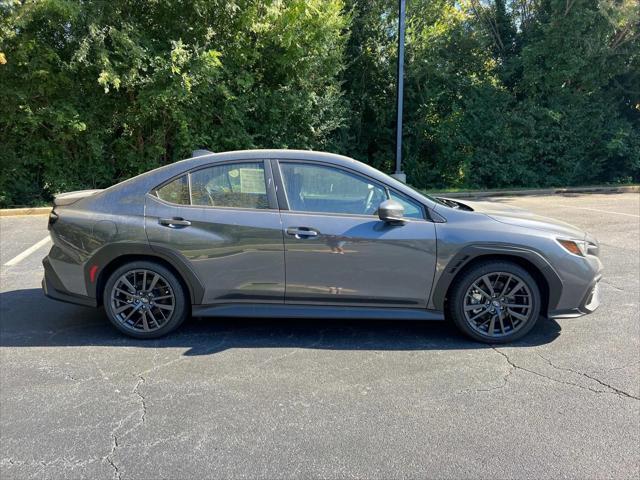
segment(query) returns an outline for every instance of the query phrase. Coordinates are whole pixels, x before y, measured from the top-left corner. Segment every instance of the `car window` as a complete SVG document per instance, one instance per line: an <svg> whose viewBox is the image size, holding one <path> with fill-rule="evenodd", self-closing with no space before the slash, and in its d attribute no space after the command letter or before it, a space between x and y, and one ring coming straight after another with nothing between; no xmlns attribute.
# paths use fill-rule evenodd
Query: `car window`
<svg viewBox="0 0 640 480"><path fill-rule="evenodd" d="M417 202L393 191L390 191L390 198L400 203L404 208L404 217L408 218L419 219L424 219L424 210L422 206Z"/></svg>
<svg viewBox="0 0 640 480"><path fill-rule="evenodd" d="M367 215L372 215L376 214L379 204L387 198L385 189L363 177L350 173L338 168L290 162L282 162L280 166L289 204L289 208L293 211Z"/></svg>
<svg viewBox="0 0 640 480"><path fill-rule="evenodd" d="M226 164L213 166L198 170L191 173L191 196L192 204L202 206L268 209L269 205L266 189L264 166L263 162L244 162L242 163Z"/></svg>
<svg viewBox="0 0 640 480"><path fill-rule="evenodd" d="M187 174L182 176L156 190L157 197L165 201L176 204L186 205L190 205L188 182Z"/></svg>

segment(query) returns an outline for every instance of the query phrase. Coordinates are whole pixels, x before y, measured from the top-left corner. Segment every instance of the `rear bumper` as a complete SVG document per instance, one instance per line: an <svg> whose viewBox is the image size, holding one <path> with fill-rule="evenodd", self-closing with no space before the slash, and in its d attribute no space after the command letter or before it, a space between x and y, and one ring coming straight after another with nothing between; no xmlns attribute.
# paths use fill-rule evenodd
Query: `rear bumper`
<svg viewBox="0 0 640 480"><path fill-rule="evenodd" d="M590 285L579 306L569 309L550 311L547 317L556 319L565 318L576 318L593 312L600 306L601 298L599 284L602 276L598 275Z"/></svg>
<svg viewBox="0 0 640 480"><path fill-rule="evenodd" d="M49 262L48 258L43 259L44 273L44 277L42 281L42 286L44 294L49 298L60 301L84 306L97 307L97 299L70 292L66 289Z"/></svg>

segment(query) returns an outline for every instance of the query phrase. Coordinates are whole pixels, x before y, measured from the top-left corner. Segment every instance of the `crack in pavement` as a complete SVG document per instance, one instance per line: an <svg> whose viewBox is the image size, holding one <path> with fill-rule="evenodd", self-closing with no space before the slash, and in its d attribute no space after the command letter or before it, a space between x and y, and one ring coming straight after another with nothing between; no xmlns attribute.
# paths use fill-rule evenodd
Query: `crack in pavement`
<svg viewBox="0 0 640 480"><path fill-rule="evenodd" d="M501 385L496 386L488 388L472 388L466 389L456 392L456 395L459 395L471 392L477 393L482 392L484 393L502 389L507 385L509 378L514 372L517 368L513 368L512 364L508 361L509 368L507 372L503 376Z"/></svg>
<svg viewBox="0 0 640 480"><path fill-rule="evenodd" d="M548 363L552 367L558 370L570 372L576 374L581 375L605 387L610 389L614 392L620 395L637 400L640 400L640 397L635 396L625 391L604 382L599 379L584 372L574 370L570 368L557 366L553 362L542 355L536 352L537 355Z"/></svg>
<svg viewBox="0 0 640 480"><path fill-rule="evenodd" d="M147 397L140 392L140 386L146 382L145 375L152 373L178 362L182 361L186 358L184 354L179 357L159 365L156 365L135 375L138 379L131 392L132 395L136 395L140 406L140 418L133 426L121 434L117 434L124 424L132 417L134 412L130 413L118 422L116 426L111 432L112 444L110 452L103 458L103 462L107 462L112 467L115 480L121 480L122 474L114 459L116 453L120 446L119 439L121 439L135 430L145 424L147 412ZM97 362L92 358L96 367L103 376L106 376L105 372L101 369ZM216 346L220 346L226 342L228 336L228 332Z"/></svg>
<svg viewBox="0 0 640 480"><path fill-rule="evenodd" d="M492 346L491 348L497 353L501 355L514 370L519 369L548 380L557 383L575 387L595 393L602 393L613 394L622 397L626 397L634 399L640 399L627 393L614 388L597 380L592 378L600 384L611 389L609 390L601 390L582 385L575 383L557 379L543 374L534 370L521 366L513 362L506 353L503 352L496 347ZM573 371L573 373L582 373Z"/></svg>
<svg viewBox="0 0 640 480"><path fill-rule="evenodd" d="M112 441L113 439L111 451L107 456L105 456L103 460L106 460L114 470L114 479L121 480L121 473L118 467L114 462L113 457L119 445L118 444L117 436L114 434L112 434Z"/></svg>
<svg viewBox="0 0 640 480"><path fill-rule="evenodd" d="M141 384L145 383L145 379L142 375L138 375L138 381L133 390L132 393L136 394L139 398L142 409L142 414L140 420L140 424L144 424L145 422L147 410L146 403L146 397L139 392L139 388Z"/></svg>
<svg viewBox="0 0 640 480"><path fill-rule="evenodd" d="M131 395L136 395L140 406L139 412L140 416L139 420L130 428L121 434L117 433L127 420L131 418L135 412L130 413L118 422L118 423L111 433L112 442L111 451L102 460L109 463L114 472L114 478L118 480L122 479L122 473L119 468L114 459L117 451L120 446L119 439L124 437L145 424L147 411L146 398L139 390L140 386L146 382L146 379L141 374L137 374L138 379L135 385L131 391Z"/></svg>
<svg viewBox="0 0 640 480"><path fill-rule="evenodd" d="M147 412L147 397L140 392L140 386L146 383L146 379L144 375L151 373L189 358L183 355L179 357L159 365L154 366L137 374L136 373L137 381L131 391L131 395L136 395L140 406L140 418L133 426L121 434L118 433L126 421L130 419L135 412L130 413L118 422L116 426L111 432L112 444L110 452L103 458L103 462L107 462L113 470L113 479L122 480L122 473L114 459L117 451L121 446L119 440L145 424ZM253 366L253 368L257 368L268 363L282 359L292 355L298 352L300 348L296 348L291 351L276 357L271 357ZM307 347L314 347L319 345L324 339L325 329L319 331L319 336L317 340ZM212 351L226 343L228 336L228 331L217 344L208 349ZM229 376L228 375L221 378L223 379Z"/></svg>

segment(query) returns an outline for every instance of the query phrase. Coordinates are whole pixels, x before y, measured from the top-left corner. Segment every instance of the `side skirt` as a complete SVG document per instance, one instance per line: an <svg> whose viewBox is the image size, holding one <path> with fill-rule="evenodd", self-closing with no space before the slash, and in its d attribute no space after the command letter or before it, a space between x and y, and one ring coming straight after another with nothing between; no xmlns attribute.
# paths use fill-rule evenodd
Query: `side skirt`
<svg viewBox="0 0 640 480"><path fill-rule="evenodd" d="M341 307L308 305L266 304L218 304L216 305L193 305L192 310L193 317L244 317L255 318L324 319L369 319L392 320L444 320L443 312L433 310L421 309L387 308Z"/></svg>

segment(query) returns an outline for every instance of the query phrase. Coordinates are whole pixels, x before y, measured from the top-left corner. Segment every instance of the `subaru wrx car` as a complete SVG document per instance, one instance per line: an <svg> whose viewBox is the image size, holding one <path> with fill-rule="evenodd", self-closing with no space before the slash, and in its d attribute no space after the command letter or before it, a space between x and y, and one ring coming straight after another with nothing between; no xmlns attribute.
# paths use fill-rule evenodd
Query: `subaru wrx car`
<svg viewBox="0 0 640 480"><path fill-rule="evenodd" d="M196 156L146 173L103 190L72 192L56 196L48 225L54 245L44 261L43 289L51 298L93 307L103 306L109 320L118 330L136 338L156 338L175 330L189 315L235 317L411 319L432 320L451 319L467 336L482 342L499 343L514 341L529 332L541 316L554 317L578 316L592 312L599 304L598 284L602 269L597 241L573 226L503 205L429 197L369 166L341 155L296 150L254 150L220 153L201 152Z"/></svg>

